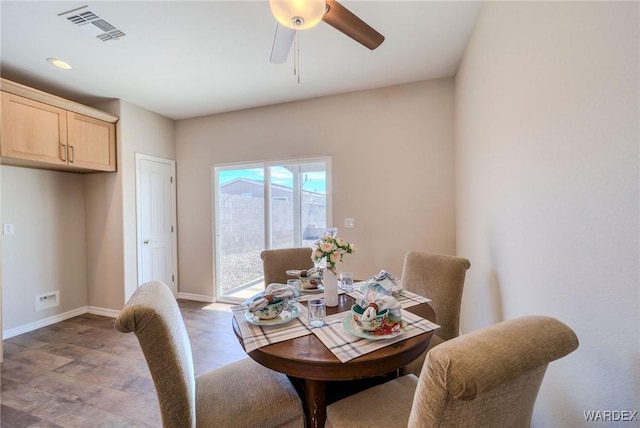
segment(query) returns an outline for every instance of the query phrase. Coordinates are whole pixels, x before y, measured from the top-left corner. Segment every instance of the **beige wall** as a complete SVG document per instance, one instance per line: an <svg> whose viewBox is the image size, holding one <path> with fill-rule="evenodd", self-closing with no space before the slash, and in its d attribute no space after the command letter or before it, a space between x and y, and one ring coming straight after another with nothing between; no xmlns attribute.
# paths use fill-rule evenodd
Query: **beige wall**
<svg viewBox="0 0 640 428"><path fill-rule="evenodd" d="M117 138L117 173L104 173L86 174L85 179L85 204L87 235L87 275L88 305L94 307L115 310L121 309L124 304L123 286L124 282L124 262L123 253L124 243L122 205L122 170L121 166L122 152L122 119L117 124L116 130ZM116 116L120 116L121 110L121 101L112 101L95 106L100 109Z"/></svg>
<svg viewBox="0 0 640 428"><path fill-rule="evenodd" d="M8 166L4 165L0 167L2 178L2 223L15 224L15 234L4 236L2 260L3 329L10 330L79 308L87 305L85 239L84 183L81 175ZM60 306L35 312L35 295L60 290Z"/></svg>
<svg viewBox="0 0 640 428"><path fill-rule="evenodd" d="M95 106L120 117L117 128L118 138L118 174L93 174L87 177L87 208L88 228L90 232L89 251L89 300L91 306L119 310L137 287L136 214L135 152L175 160L175 139L174 121L124 101L115 101Z"/></svg>
<svg viewBox="0 0 640 428"><path fill-rule="evenodd" d="M456 78L456 111L457 251L471 260L463 302L462 326L465 333L494 322L529 314L547 314L558 318L574 328L581 342L578 351L550 366L536 405L533 426L599 426L585 421L584 410L637 410L640 402L639 341L639 136L639 10L637 2L491 2L484 5Z"/></svg>
<svg viewBox="0 0 640 428"><path fill-rule="evenodd" d="M119 173L115 174L100 173L85 176L86 190L86 203L85 207L87 234L87 275L88 305L94 307L115 310L121 309L124 304L124 297L123 286L124 282L123 233L122 201L121 178Z"/></svg>
<svg viewBox="0 0 640 428"><path fill-rule="evenodd" d="M88 308L93 312L111 314L120 310L137 285L135 186L135 152L175 160L175 140L174 121L123 101L108 101L95 107L120 117L117 127L118 144L117 149L118 173L106 173L76 174L6 166L0 167L2 179L2 222L16 224L16 233L3 238L2 275L3 331L24 327L30 323L42 321L49 317ZM59 289L62 303L59 307L38 312L34 311L34 295Z"/></svg>
<svg viewBox="0 0 640 428"><path fill-rule="evenodd" d="M123 192L122 199L123 203L122 212L124 231L124 249L125 277L124 300L128 299L138 286L137 267L136 200L135 152L159 157L175 161L175 122L172 120L127 102L121 102L120 126L121 134L121 161L119 169L122 179Z"/></svg>
<svg viewBox="0 0 640 428"><path fill-rule="evenodd" d="M359 253L346 257L342 268L354 271L357 278L366 278L384 268L400 276L404 254L411 249L425 250L453 254L455 250L453 151L453 79L441 79L430 81L359 92L212 116L178 121L176 129L178 182L179 256L180 292L213 296L212 193L212 165L243 161L267 160L328 155L332 157L333 191L333 222L342 236L358 245ZM343 229L344 217L355 217L356 229Z"/></svg>

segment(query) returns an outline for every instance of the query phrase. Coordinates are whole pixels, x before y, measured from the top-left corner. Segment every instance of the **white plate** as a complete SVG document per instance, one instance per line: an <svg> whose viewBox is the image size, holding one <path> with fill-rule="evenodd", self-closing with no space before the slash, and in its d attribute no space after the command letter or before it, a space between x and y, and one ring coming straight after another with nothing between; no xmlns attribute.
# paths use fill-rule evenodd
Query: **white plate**
<svg viewBox="0 0 640 428"><path fill-rule="evenodd" d="M374 340L381 340L393 338L398 336L404 333L406 328L406 322L400 320L401 328L397 331L393 332L389 334L380 335L372 334L376 332L365 331L358 327L351 313L348 313L343 320L342 324L344 329L348 332L358 337Z"/></svg>
<svg viewBox="0 0 640 428"><path fill-rule="evenodd" d="M262 326L277 325L284 324L298 317L300 311L297 305L291 304L288 310L284 310L278 317L272 319L266 320L261 319L249 311L245 312L245 317L246 321L252 324Z"/></svg>
<svg viewBox="0 0 640 428"><path fill-rule="evenodd" d="M301 270L286 270L286 274L290 276L300 276Z"/></svg>
<svg viewBox="0 0 640 428"><path fill-rule="evenodd" d="M318 285L318 287L314 289L309 289L301 288L302 295L303 294L316 294L324 292L324 286L322 285Z"/></svg>

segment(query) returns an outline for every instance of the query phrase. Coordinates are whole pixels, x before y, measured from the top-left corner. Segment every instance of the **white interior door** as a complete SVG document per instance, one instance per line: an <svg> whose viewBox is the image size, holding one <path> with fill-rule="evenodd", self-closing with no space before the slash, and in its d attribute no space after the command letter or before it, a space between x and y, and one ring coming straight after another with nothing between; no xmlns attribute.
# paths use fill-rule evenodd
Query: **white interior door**
<svg viewBox="0 0 640 428"><path fill-rule="evenodd" d="M177 298L177 264L175 219L176 215L175 180L175 162L173 161L140 154L136 154L137 181L138 279L139 285L151 281L161 281L168 285Z"/></svg>

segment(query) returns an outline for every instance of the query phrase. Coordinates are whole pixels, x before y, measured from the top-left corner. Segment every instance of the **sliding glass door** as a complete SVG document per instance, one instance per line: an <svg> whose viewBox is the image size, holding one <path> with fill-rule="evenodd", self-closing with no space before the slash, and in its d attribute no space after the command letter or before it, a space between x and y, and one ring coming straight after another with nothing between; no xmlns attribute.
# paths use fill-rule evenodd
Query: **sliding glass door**
<svg viewBox="0 0 640 428"><path fill-rule="evenodd" d="M218 166L214 168L215 210L215 252L216 300L234 302L242 301L264 288L260 251L270 248L285 248L310 246L330 223L328 216L328 190L330 162L327 158L268 163Z"/></svg>

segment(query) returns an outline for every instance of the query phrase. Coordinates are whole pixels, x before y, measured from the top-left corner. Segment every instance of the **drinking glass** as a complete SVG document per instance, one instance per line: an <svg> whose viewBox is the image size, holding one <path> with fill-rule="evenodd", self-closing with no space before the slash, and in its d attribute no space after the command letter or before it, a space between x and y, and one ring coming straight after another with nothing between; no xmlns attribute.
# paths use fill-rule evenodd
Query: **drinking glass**
<svg viewBox="0 0 640 428"><path fill-rule="evenodd" d="M301 281L298 279L288 279L287 281L287 285L290 286L291 286L299 290L301 290Z"/></svg>
<svg viewBox="0 0 640 428"><path fill-rule="evenodd" d="M326 311L325 301L323 297L318 299L312 299L308 301L308 311L309 325L312 327L321 327L325 325Z"/></svg>
<svg viewBox="0 0 640 428"><path fill-rule="evenodd" d="M351 272L341 272L340 275L340 279L341 287L344 291L349 292L353 291L353 273Z"/></svg>

